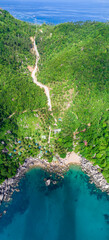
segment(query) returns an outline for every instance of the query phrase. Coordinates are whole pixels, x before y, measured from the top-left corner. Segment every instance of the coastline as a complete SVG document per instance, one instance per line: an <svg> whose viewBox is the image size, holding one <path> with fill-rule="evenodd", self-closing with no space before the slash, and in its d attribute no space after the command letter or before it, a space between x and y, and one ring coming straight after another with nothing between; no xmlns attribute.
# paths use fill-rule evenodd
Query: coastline
<svg viewBox="0 0 109 240"><path fill-rule="evenodd" d="M20 165L15 176L11 178L7 179L1 184L0 185L0 203L1 205L2 201L10 201L10 198L14 191L18 191L17 189L19 181L23 177L26 172L33 168L35 168L39 167L49 172L53 172L62 177L65 172L69 170L69 166L72 164L77 165L81 165L80 159L78 155L77 160L76 159L76 155L73 151L72 153L68 153L65 159L63 159L57 156L56 161L48 162L47 160L43 159L41 159L39 155L36 157L35 158L31 157L27 158L24 163L23 165ZM74 155L74 161L73 158L72 158Z"/></svg>
<svg viewBox="0 0 109 240"><path fill-rule="evenodd" d="M63 159L57 156L57 160L56 161L48 162L48 161L44 159L40 159L38 155L36 158L32 158L32 157L26 159L23 165L20 165L17 171L17 174L13 177L5 180L0 186L0 206L3 201L9 202L14 191L19 191L18 186L18 184L20 180L24 175L26 172L33 168L35 168L39 167L51 173L52 172L56 173L59 176L63 178L64 178L64 173L69 170L70 165L77 165L81 167L82 171L86 173L90 178L90 183L94 183L101 191L106 192L109 194L109 185L105 179L101 172L99 172L99 166L93 166L93 164L81 156L80 156L74 152L70 152L72 153L67 153L67 154L66 158Z"/></svg>

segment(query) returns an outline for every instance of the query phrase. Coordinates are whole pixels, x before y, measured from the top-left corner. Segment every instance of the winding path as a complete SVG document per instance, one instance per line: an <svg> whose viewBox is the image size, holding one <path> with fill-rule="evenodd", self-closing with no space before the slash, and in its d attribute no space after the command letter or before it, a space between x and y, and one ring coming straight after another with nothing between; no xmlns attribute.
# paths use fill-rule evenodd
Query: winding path
<svg viewBox="0 0 109 240"><path fill-rule="evenodd" d="M36 57L36 61L34 69L30 70L28 67L29 71L31 71L31 75L33 79L33 82L38 86L41 88L44 88L45 93L47 97L48 103L49 111L51 111L51 114L53 117L52 108L50 96L49 88L45 85L37 81L36 73L38 72L38 62L40 58L39 53L37 49L37 47L35 43L35 36L34 38L32 37L30 38L33 44ZM51 128L49 125L49 132L48 143L50 144ZM10 118L16 113L14 112L15 113L11 114L8 118ZM56 122L57 122L56 118L55 119L54 117L55 123L57 126ZM23 110L23 113L27 111L26 109L24 112Z"/></svg>
<svg viewBox="0 0 109 240"><path fill-rule="evenodd" d="M34 40L34 49L36 56L36 61L35 66L32 72L32 75L31 75L33 79L33 82L38 86L41 88L44 88L46 96L47 96L49 110L52 111L51 99L50 98L49 88L41 83L37 81L37 77L35 75L38 71L38 62L40 58L39 53L37 49L37 47L35 43L35 38Z"/></svg>
<svg viewBox="0 0 109 240"><path fill-rule="evenodd" d="M38 72L38 62L40 58L39 53L37 47L35 43L35 37L33 41L34 46L34 50L36 55L36 61L35 66L33 70L31 75L33 79L33 82L38 86L41 88L44 88L45 93L47 97L48 103L49 111L52 111L52 108L50 96L49 88L41 83L37 81L36 73ZM50 144L51 129L50 125L49 127L49 132L48 143ZM32 38L31 39L32 41Z"/></svg>

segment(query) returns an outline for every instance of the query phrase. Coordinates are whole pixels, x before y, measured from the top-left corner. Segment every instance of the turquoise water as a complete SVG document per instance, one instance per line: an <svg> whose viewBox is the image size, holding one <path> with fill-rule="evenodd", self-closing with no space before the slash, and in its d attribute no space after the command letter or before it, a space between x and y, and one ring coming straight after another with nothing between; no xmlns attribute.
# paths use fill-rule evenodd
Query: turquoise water
<svg viewBox="0 0 109 240"><path fill-rule="evenodd" d="M48 188L45 185L44 179L50 177L49 174L39 169L34 169L27 173L20 183L20 192L14 193L12 202L11 200L7 207L7 203L1 206L0 213L2 209L3 210L7 210L7 214L3 216L0 220L0 240L99 240L109 240L109 197L103 193L94 186L89 183L89 179L80 169L76 167L72 167L66 175L64 179L60 180L56 185L51 184ZM52 176L51 178L58 180L56 176Z"/></svg>

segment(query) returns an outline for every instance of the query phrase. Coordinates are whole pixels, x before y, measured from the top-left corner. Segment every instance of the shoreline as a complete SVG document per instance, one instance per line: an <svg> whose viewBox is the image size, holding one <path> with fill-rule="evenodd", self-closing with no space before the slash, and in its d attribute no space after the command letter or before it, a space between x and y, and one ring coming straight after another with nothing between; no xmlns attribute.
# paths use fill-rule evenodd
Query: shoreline
<svg viewBox="0 0 109 240"><path fill-rule="evenodd" d="M40 159L38 155L36 158L30 157L26 159L23 165L20 165L17 171L17 174L13 177L5 180L0 186L0 206L3 201L9 202L14 191L19 191L18 186L18 184L21 179L25 174L28 171L33 168L37 168L37 167L41 168L46 171L51 173L53 172L57 174L59 176L63 178L64 178L64 173L70 169L68 168L72 165L76 165L81 167L81 170L89 176L91 181L90 180L91 185L93 183L95 184L97 188L101 189L102 192L107 192L108 195L109 193L109 184L104 177L100 171L99 173L100 167L98 166L93 166L93 164L81 156L80 156L74 152L70 152L72 153L67 153L67 154L66 158L63 159L58 156L57 155L57 160L50 163L46 160L44 159Z"/></svg>

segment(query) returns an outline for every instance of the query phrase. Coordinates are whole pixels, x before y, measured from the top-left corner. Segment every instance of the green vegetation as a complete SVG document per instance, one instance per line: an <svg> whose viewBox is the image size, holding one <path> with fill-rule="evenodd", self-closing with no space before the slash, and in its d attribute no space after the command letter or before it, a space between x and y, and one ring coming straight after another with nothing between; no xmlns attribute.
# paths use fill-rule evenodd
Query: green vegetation
<svg viewBox="0 0 109 240"><path fill-rule="evenodd" d="M24 159L29 156L33 156L37 155L37 151L36 147L35 142L43 132L43 128L38 129L38 127L34 125L39 123L35 120L38 119L33 115L37 113L33 111L35 110L41 112L45 115L46 119L48 119L48 115L47 100L44 91L35 85L32 81L31 75L27 67L35 64L35 56L32 50L32 43L30 37L35 35L36 26L18 20L14 18L7 12L3 10L0 10L1 14L0 15L0 101L1 105L0 110L0 119L1 123L0 138L1 145L0 162L0 183L6 178L15 175L17 169L20 163L18 162L23 163ZM44 125L42 120L40 118L39 124L45 127L47 120L46 120ZM18 139L22 141L22 148L18 142ZM27 137L28 141L24 138ZM34 124L31 122L34 121ZM25 126L28 125L28 128ZM31 145L31 148L28 146Z"/></svg>
<svg viewBox="0 0 109 240"><path fill-rule="evenodd" d="M43 24L37 27L37 33L35 33L35 26L15 19L6 11L0 10L0 71L1 75L0 80L0 100L1 104L0 113L1 126L0 135L1 148L0 161L0 182L14 175L21 162L22 165L26 157L39 155L51 161L57 152L63 159L67 152L74 150L94 163L99 165L106 179L109 183L109 148L108 144L109 122L108 118L109 106L108 94L109 90L108 80L109 76L108 69L109 43L109 27L108 23L90 22L65 23L56 26ZM52 106L52 112L48 111L47 99L43 89L41 89L33 83L31 75L27 67L35 65L35 56L32 47L32 43L30 37L36 35L36 41L40 55L38 81L50 87L50 91ZM49 132L49 126L51 129L50 144L48 144Z"/></svg>
<svg viewBox="0 0 109 240"><path fill-rule="evenodd" d="M108 23L92 22L86 21L88 22L82 23L83 22L61 24L56 26L50 26L43 24L38 31L36 40L41 58L39 66L40 72L37 80L51 87L51 98L53 109L53 113L57 120L60 116L63 120L58 122L58 127L62 129L55 140L54 148L61 156L65 156L66 151L70 151L74 142L74 148L76 152L80 152L82 156L84 156L95 164L98 164L102 169L104 175L109 182L109 122L108 118L109 114L109 100L108 96L109 90L109 86L108 82L109 76L109 34L108 36L109 28Z"/></svg>

